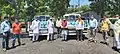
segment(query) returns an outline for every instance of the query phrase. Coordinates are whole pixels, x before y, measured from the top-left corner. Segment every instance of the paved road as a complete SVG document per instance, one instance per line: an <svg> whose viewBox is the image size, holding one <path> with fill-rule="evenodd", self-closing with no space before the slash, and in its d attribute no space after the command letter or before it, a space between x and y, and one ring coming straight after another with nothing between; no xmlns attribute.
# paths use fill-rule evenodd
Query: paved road
<svg viewBox="0 0 120 54"><path fill-rule="evenodd" d="M115 51L111 48L112 46L112 36L110 39L110 46L106 46L106 45L100 43L100 42L102 39L102 38L101 34L97 34L97 38L98 42L96 44L94 43L88 43L87 38L85 41L81 42L76 41L74 38L71 38L69 41L65 42L61 42L61 39L57 39L51 42L47 42L46 40L41 40L40 42L32 43L29 38L24 38L20 39L23 41L21 42L26 44L25 45L19 46L13 49L7 50L9 51L3 52L0 48L0 54L119 54L119 53ZM1 43L1 40L0 42ZM1 45L0 46L1 48Z"/></svg>

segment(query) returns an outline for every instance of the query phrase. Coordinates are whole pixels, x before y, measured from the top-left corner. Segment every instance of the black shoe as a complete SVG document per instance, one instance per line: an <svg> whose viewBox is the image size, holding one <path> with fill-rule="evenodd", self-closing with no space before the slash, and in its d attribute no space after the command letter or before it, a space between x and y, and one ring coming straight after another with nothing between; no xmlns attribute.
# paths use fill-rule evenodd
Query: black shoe
<svg viewBox="0 0 120 54"><path fill-rule="evenodd" d="M66 41L68 40L63 40Z"/></svg>
<svg viewBox="0 0 120 54"><path fill-rule="evenodd" d="M64 39L61 41L66 41Z"/></svg>
<svg viewBox="0 0 120 54"><path fill-rule="evenodd" d="M36 41L31 42L34 43Z"/></svg>
<svg viewBox="0 0 120 54"><path fill-rule="evenodd" d="M117 50L120 54L120 49L118 49Z"/></svg>
<svg viewBox="0 0 120 54"><path fill-rule="evenodd" d="M11 48L7 47L6 46L6 50L9 50Z"/></svg>
<svg viewBox="0 0 120 54"><path fill-rule="evenodd" d="M109 43L105 42L106 45L109 46Z"/></svg>
<svg viewBox="0 0 120 54"><path fill-rule="evenodd" d="M14 48L16 48L16 46L12 46L12 50Z"/></svg>
<svg viewBox="0 0 120 54"><path fill-rule="evenodd" d="M117 50L117 47L115 46L113 46L112 49Z"/></svg>
<svg viewBox="0 0 120 54"><path fill-rule="evenodd" d="M21 46L21 42L18 42L18 46Z"/></svg>

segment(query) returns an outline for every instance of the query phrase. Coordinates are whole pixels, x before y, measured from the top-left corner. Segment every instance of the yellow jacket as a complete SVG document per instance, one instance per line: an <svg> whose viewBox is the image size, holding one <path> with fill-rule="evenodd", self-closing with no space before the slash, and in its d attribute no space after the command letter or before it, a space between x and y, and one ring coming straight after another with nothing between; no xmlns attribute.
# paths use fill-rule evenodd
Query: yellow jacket
<svg viewBox="0 0 120 54"><path fill-rule="evenodd" d="M102 21L102 25L101 30L104 31L102 30L106 31L109 31L110 26L110 22L109 19L106 19Z"/></svg>

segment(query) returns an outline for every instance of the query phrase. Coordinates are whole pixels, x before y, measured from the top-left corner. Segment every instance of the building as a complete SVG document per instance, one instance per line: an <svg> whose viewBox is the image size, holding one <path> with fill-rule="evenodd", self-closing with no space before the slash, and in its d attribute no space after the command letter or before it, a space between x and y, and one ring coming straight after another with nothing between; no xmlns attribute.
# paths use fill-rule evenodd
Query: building
<svg viewBox="0 0 120 54"><path fill-rule="evenodd" d="M88 19L90 19L92 15L98 20L101 18L101 15L99 15L93 11L89 11L81 13L82 17Z"/></svg>

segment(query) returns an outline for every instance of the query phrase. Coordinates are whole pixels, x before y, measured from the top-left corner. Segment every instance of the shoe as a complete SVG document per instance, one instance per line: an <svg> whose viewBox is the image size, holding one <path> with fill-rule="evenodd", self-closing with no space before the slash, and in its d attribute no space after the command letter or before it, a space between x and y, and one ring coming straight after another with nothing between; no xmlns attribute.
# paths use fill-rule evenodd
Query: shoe
<svg viewBox="0 0 120 54"><path fill-rule="evenodd" d="M94 43L97 43L96 39L95 41L94 39Z"/></svg>
<svg viewBox="0 0 120 54"><path fill-rule="evenodd" d="M109 43L105 42L106 45L109 46Z"/></svg>
<svg viewBox="0 0 120 54"><path fill-rule="evenodd" d="M66 41L64 39L61 41Z"/></svg>
<svg viewBox="0 0 120 54"><path fill-rule="evenodd" d="M117 50L120 54L120 49L118 49Z"/></svg>
<svg viewBox="0 0 120 54"><path fill-rule="evenodd" d="M12 46L12 48L16 48L16 46Z"/></svg>
<svg viewBox="0 0 120 54"><path fill-rule="evenodd" d="M5 49L1 49L5 52L7 50Z"/></svg>
<svg viewBox="0 0 120 54"><path fill-rule="evenodd" d="M33 44L35 41L32 41Z"/></svg>

